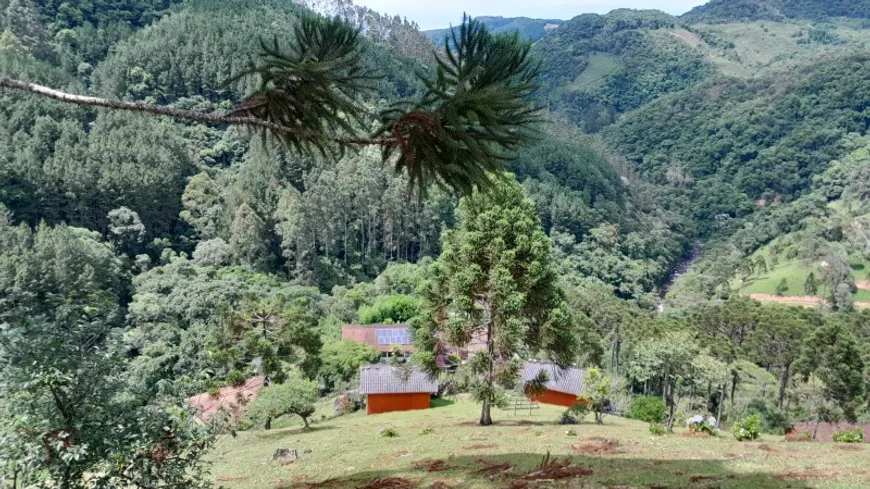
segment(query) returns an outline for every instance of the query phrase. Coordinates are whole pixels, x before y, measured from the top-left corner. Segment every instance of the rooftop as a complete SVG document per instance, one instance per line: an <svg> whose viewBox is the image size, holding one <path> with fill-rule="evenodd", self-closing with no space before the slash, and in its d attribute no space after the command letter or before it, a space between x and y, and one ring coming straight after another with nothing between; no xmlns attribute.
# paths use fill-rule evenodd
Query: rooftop
<svg viewBox="0 0 870 489"><path fill-rule="evenodd" d="M557 365L552 363L534 362L527 362L524 366L522 373L522 379L524 383L534 380L542 370L547 374L548 380L545 387L549 390L574 395L579 395L582 389L583 370L575 367L570 367L563 369Z"/></svg>
<svg viewBox="0 0 870 489"><path fill-rule="evenodd" d="M403 352L409 352L413 351L413 340L411 331L407 324L377 324L367 325L349 324L342 327L342 339L347 339L366 344L381 352L391 352L397 345Z"/></svg>
<svg viewBox="0 0 870 489"><path fill-rule="evenodd" d="M368 365L360 368L360 393L365 394L393 394L416 393L436 393L438 389L438 381L430 378L425 372L413 367L405 368L386 365Z"/></svg>

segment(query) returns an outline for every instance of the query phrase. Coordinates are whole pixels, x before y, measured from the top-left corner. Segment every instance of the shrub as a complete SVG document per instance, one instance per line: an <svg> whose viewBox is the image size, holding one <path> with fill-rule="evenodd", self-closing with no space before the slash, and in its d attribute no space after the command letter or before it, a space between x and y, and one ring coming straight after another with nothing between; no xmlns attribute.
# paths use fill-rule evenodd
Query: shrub
<svg viewBox="0 0 870 489"><path fill-rule="evenodd" d="M665 426L661 423L656 423L654 422L649 424L649 430L652 435L658 436L662 436L666 434L666 430Z"/></svg>
<svg viewBox="0 0 870 489"><path fill-rule="evenodd" d="M657 396L643 396L635 399L631 406L629 418L652 423L662 423L666 415L666 406L664 400Z"/></svg>
<svg viewBox="0 0 870 489"><path fill-rule="evenodd" d="M395 430L391 428L382 428L379 432L380 436L388 438L397 437L399 436L398 432Z"/></svg>
<svg viewBox="0 0 870 489"><path fill-rule="evenodd" d="M432 434L436 431L432 428L425 428L427 429L423 429L420 433L420 435L427 435Z"/></svg>
<svg viewBox="0 0 870 489"><path fill-rule="evenodd" d="M752 400L747 407L747 412L749 415L756 414L761 417L760 432L777 435L782 435L790 432L793 428L793 424L790 420L787 414L778 408L761 400Z"/></svg>
<svg viewBox="0 0 870 489"><path fill-rule="evenodd" d="M711 417L705 418L702 416L698 415L691 418L687 421L687 425L690 432L697 433L705 433L711 436L715 436L719 433L716 427L716 419Z"/></svg>
<svg viewBox="0 0 870 489"><path fill-rule="evenodd" d="M760 435L760 429L761 419L759 415L755 414L747 417L734 425L732 431L735 437L739 441L749 441L756 440Z"/></svg>
<svg viewBox="0 0 870 489"><path fill-rule="evenodd" d="M864 437L862 428L856 428L852 429L838 431L833 434L833 439L835 442L848 443L861 443L864 441Z"/></svg>

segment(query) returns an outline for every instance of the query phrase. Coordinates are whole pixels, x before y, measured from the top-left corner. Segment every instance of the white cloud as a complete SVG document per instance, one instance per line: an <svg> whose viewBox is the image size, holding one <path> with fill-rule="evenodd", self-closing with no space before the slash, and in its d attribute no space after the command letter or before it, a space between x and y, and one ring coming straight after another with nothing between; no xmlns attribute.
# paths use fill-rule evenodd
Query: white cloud
<svg viewBox="0 0 870 489"><path fill-rule="evenodd" d="M415 21L425 30L460 23L463 11L475 16L488 15L511 17L523 16L537 18L569 19L583 13L604 13L617 8L658 9L675 15L683 13L695 6L706 3L704 0L580 0L403 0L356 0L355 3L367 6L379 12L406 17L410 20Z"/></svg>

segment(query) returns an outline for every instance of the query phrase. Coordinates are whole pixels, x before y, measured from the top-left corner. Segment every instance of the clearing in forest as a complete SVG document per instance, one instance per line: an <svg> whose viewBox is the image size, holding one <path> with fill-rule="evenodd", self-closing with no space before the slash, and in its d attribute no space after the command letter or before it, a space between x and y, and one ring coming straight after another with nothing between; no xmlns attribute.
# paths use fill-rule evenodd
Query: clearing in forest
<svg viewBox="0 0 870 489"><path fill-rule="evenodd" d="M329 487L334 488L470 488L475 489L557 487L683 488L774 489L856 489L870 487L870 444L849 445L853 450L840 450L838 444L786 442L779 436L763 436L759 442L739 443L727 431L714 438L687 437L683 432L662 437L651 436L645 423L609 416L602 427L589 422L574 426L557 425L560 408L545 406L531 415L494 411L495 426L478 427L479 405L469 402L458 402L424 410L368 416L359 413L321 422L306 432L296 428L238 433L238 438L225 437L218 446L213 474L219 484L232 489ZM299 457L296 461L279 463L271 459L278 448L296 449ZM378 435L382 428L392 428L399 436L389 438Z"/></svg>

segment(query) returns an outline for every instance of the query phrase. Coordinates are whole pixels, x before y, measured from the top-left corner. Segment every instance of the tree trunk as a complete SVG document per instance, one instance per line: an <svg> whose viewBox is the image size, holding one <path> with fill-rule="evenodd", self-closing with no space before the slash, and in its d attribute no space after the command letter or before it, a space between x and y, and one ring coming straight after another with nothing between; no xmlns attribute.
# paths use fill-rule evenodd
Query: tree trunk
<svg viewBox="0 0 870 489"><path fill-rule="evenodd" d="M738 375L736 371L732 369L732 381L730 397L729 401L730 405L730 411L733 412L734 408L735 397L736 391L736 387L738 379Z"/></svg>
<svg viewBox="0 0 870 489"><path fill-rule="evenodd" d="M485 399L482 404L482 409L479 424L483 426L489 426L492 424L491 413L491 407L488 399Z"/></svg>
<svg viewBox="0 0 870 489"><path fill-rule="evenodd" d="M267 417L265 422L264 425L264 430L270 430L271 428L272 419L271 417Z"/></svg>
<svg viewBox="0 0 870 489"><path fill-rule="evenodd" d="M783 409L785 394L787 387L789 378L790 370L790 364L787 363L783 366L780 381L778 396L778 407L780 410Z"/></svg>
<svg viewBox="0 0 870 489"><path fill-rule="evenodd" d="M721 426L722 417L724 408L726 389L727 391L727 382L723 382L721 388L721 392L719 402L717 418L717 429Z"/></svg>
<svg viewBox="0 0 870 489"><path fill-rule="evenodd" d="M675 407L673 391L674 387L670 385L669 376L665 378L664 390L666 394L667 403L669 408L669 412L667 424L667 431L672 433L675 419Z"/></svg>
<svg viewBox="0 0 870 489"><path fill-rule="evenodd" d="M304 424L304 429L306 430L310 428L308 419L304 416L301 416L302 419Z"/></svg>

